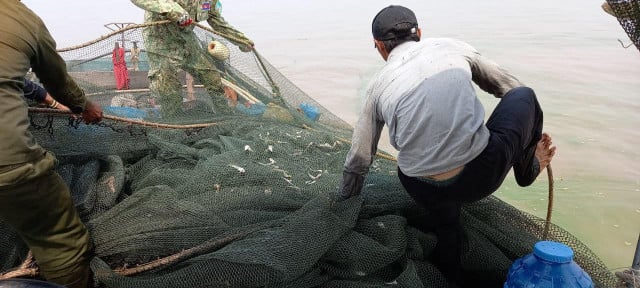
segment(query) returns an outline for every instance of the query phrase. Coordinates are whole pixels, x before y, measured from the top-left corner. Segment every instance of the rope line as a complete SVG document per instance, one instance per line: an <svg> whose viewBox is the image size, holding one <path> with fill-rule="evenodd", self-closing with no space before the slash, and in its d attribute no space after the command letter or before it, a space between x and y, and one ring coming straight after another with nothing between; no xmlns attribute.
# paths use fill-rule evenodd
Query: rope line
<svg viewBox="0 0 640 288"><path fill-rule="evenodd" d="M118 122L121 122L129 124L155 128L180 129L197 129L209 127L214 126L219 124L212 121L212 123L192 124L183 125L177 124L167 124L150 122L142 120L138 120L115 116L109 115L104 115L102 119L106 119ZM46 108L39 108L29 107L29 113L51 114L68 115L76 115L71 112L54 109Z"/></svg>
<svg viewBox="0 0 640 288"><path fill-rule="evenodd" d="M160 25L172 22L168 20L164 20L162 21L149 22L147 23L130 25L121 29L117 30L93 40L85 43L73 46L63 48L56 50L59 52L67 52L73 50L75 50L86 47L106 39L111 37L115 35L123 33L129 30L148 27L156 25Z"/></svg>
<svg viewBox="0 0 640 288"><path fill-rule="evenodd" d="M554 183L553 172L550 164L548 164L546 168L547 169L548 181L549 182L548 187L548 204L546 217L545 224L543 232L543 239L548 239L548 234L551 223L551 221L554 199Z"/></svg>
<svg viewBox="0 0 640 288"><path fill-rule="evenodd" d="M131 30L140 28L144 28L153 26L169 24L169 23L173 24L173 22L169 20L160 20L162 21L157 21L140 24L135 24L124 27L120 29L104 35L98 38L79 45L72 46L58 49L57 52L66 52L86 47L111 37L125 32ZM193 25L210 32L230 40L242 43L243 41L231 35L216 31L210 27L203 25L199 23L196 23Z"/></svg>

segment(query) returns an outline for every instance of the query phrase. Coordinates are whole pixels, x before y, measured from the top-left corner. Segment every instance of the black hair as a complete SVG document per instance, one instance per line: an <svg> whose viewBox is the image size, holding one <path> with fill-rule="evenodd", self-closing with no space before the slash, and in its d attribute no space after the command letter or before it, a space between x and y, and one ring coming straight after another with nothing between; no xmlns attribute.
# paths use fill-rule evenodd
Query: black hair
<svg viewBox="0 0 640 288"><path fill-rule="evenodd" d="M415 28L415 32L410 33L404 36L382 41L385 47L386 51L390 53L393 49L403 43L411 41L418 42L420 41L420 37L417 34L417 27L412 24L408 23L401 23L403 24L398 24L396 29L401 30L408 31Z"/></svg>

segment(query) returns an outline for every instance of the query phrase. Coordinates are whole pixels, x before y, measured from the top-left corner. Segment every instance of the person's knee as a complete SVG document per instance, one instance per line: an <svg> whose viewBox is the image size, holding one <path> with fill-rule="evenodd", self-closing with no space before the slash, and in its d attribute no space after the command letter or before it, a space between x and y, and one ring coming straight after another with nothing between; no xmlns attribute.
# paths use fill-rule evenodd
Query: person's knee
<svg viewBox="0 0 640 288"><path fill-rule="evenodd" d="M536 99L536 95L534 90L532 88L525 86L520 86L522 87L518 87L514 88L506 94L511 96L509 97L515 97L525 99Z"/></svg>

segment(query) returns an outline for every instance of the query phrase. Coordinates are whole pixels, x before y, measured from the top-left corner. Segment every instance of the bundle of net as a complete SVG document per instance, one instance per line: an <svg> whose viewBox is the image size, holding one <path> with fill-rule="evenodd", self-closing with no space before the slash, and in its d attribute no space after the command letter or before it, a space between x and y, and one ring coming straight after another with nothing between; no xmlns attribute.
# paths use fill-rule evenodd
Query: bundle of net
<svg viewBox="0 0 640 288"><path fill-rule="evenodd" d="M361 195L343 201L336 196L350 142L351 127L297 88L256 52L242 52L230 42L206 29L196 27L190 53L207 60L206 65L195 61L173 68L180 89L154 87L148 79L154 77L147 61L162 60L176 65L169 55L151 54L146 49L142 32L145 27L135 27L62 52L70 72L86 91L89 98L104 105L105 119L99 125L87 125L71 115L33 109L30 114L32 133L40 144L55 153L60 161L57 170L69 185L77 209L89 229L95 249L91 266L97 287L448 287L445 278L430 261L437 239L431 231L421 231L420 223L428 213L414 203L401 186L394 158L380 151L373 164ZM535 242L541 240L544 220L523 212L494 197L464 206L463 215L464 228L469 241L463 256L464 276L478 287L501 287L512 261L529 253ZM598 287L611 287L614 279L600 260L583 244L562 228L552 225L549 237L570 245L576 251L576 260L592 277ZM122 90L115 88L111 59L113 42L123 39L135 40L142 49L138 71L129 70L129 88ZM0 267L3 271L19 265L29 250L8 226L0 224ZM231 54L224 60L205 53L211 41L225 45ZM163 99L165 91L178 91L178 101ZM167 103L181 105L166 109Z"/></svg>

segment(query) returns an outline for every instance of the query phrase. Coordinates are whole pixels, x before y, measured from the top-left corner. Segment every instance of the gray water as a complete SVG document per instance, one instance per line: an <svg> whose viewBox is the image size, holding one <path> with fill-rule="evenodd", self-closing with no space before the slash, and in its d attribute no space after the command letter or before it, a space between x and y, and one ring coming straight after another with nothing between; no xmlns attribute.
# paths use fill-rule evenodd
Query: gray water
<svg viewBox="0 0 640 288"><path fill-rule="evenodd" d="M536 91L545 114L545 131L551 134L559 150L552 164L555 187L553 222L572 233L590 247L613 270L630 266L640 228L640 134L640 52L633 47L625 50L617 40L629 45L630 41L615 19L601 10L599 0L478 1L474 0L439 1L300 1L285 0L275 1L253 0L249 1L224 1L223 14L228 22L241 30L256 42L256 49L299 87L335 114L351 124L355 124L368 80L384 63L373 47L370 26L371 20L378 11L389 4L400 4L413 9L416 13L425 37L455 37L470 43L483 54L499 63ZM536 184L527 188L518 187L511 177L495 195L517 207L543 218L546 214L548 187L547 174L543 171ZM483 92L481 98L489 114L498 100ZM381 139L380 148L395 154L386 139Z"/></svg>

